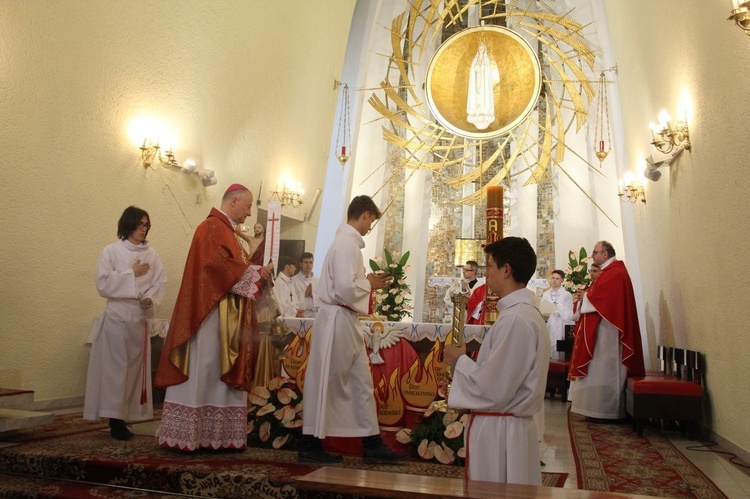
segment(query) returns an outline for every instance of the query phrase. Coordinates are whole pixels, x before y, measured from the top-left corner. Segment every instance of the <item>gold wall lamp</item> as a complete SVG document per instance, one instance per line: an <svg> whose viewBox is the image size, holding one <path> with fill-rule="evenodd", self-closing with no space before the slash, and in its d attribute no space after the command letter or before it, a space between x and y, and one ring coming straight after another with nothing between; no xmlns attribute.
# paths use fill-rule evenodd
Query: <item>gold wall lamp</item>
<svg viewBox="0 0 750 499"><path fill-rule="evenodd" d="M732 0L732 9L728 20L734 21L736 25L742 29L745 33L750 36L750 1Z"/></svg>
<svg viewBox="0 0 750 499"><path fill-rule="evenodd" d="M651 123L650 126L652 137L652 144L661 153L668 154L677 148L685 149L689 151L691 147L687 120L678 120L674 127L671 122L671 118L666 110L662 110L658 115L659 125Z"/></svg>
<svg viewBox="0 0 750 499"><path fill-rule="evenodd" d="M646 203L644 183L636 179L632 179L632 175L629 171L624 178L626 179L620 181L618 187L618 195L623 202L635 203L640 200L642 203Z"/></svg>
<svg viewBox="0 0 750 499"><path fill-rule="evenodd" d="M155 144L150 138L146 137L140 147L141 153L142 164L144 168L150 168L158 161L162 167L172 169L177 169L186 174L195 174L199 176L204 187L217 185L217 179L213 170L209 170L204 168L198 168L196 163L191 160L187 160L182 164L178 163L171 148L167 149L162 153L158 138Z"/></svg>

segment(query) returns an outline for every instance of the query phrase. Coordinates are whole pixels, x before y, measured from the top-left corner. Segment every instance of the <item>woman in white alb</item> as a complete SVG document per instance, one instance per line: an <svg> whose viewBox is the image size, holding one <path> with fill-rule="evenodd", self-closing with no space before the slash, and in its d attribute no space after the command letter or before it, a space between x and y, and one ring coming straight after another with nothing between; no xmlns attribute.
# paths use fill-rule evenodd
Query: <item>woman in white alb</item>
<svg viewBox="0 0 750 499"><path fill-rule="evenodd" d="M550 357L557 358L557 340L565 340L565 325L573 322L573 301L571 293L564 289L562 285L565 275L562 270L554 270L550 278L551 287L543 293L542 300L548 301L554 305L554 310L550 315L547 321L547 325L551 344Z"/></svg>
<svg viewBox="0 0 750 499"><path fill-rule="evenodd" d="M109 418L112 438L128 441L133 435L126 426L126 421L141 421L153 418L151 380L150 341L147 330L147 323L153 320L155 310L161 302L165 291L167 279L158 255L146 239L151 226L148 212L130 205L123 213L118 223L118 241L108 245L102 251L97 262L95 279L98 293L107 300L103 314L93 326L87 343L91 344L83 418L89 420Z"/></svg>

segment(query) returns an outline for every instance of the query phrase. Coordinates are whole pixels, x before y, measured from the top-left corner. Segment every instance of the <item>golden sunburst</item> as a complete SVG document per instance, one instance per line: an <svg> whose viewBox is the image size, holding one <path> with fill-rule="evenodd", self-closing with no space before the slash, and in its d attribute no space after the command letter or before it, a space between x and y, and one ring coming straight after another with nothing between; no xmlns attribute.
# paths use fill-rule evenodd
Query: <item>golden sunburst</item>
<svg viewBox="0 0 750 499"><path fill-rule="evenodd" d="M588 106L596 95L589 75L594 71L595 53L584 40L584 26L569 17L570 12L558 14L547 2L512 0L412 0L407 10L392 20L390 28L391 53L386 77L367 101L388 124L382 127L384 140L396 149L376 170L389 165L392 171L384 186L402 170L430 170L446 175L448 184L455 188L477 181L487 171L497 172L473 193L455 202L474 206L484 199L487 187L498 184L512 175L522 175L524 185L535 184L550 174L550 168L557 168L614 224L612 220L562 166L567 151L572 153L595 171L600 171L565 144L566 133L574 126L578 132L588 119ZM441 48L436 41L444 29L456 28L472 7L480 8L479 19L489 29L462 28L467 31L474 29L478 36L514 36L535 48L539 55L541 80L538 95L525 95L530 87L519 79L513 94L521 104L532 102L531 112L512 111L509 117L498 116L485 133L469 133L464 116L457 116L455 103L441 102L443 111L431 112L426 93L433 92L430 103L451 93L443 86L448 78L424 82L424 73L432 58ZM477 168L457 174L447 173L447 167L464 163L468 157ZM504 40L487 39L488 49L499 54L505 51ZM389 193L389 206L411 176L406 174L399 191ZM465 53L447 59L467 65ZM456 102L465 103L467 93L454 92ZM448 65L437 69L444 75L455 69ZM464 44L476 47L476 41L467 36ZM465 88L465 82L461 81L456 88ZM503 31L491 28L500 24ZM433 114L446 115L434 119Z"/></svg>

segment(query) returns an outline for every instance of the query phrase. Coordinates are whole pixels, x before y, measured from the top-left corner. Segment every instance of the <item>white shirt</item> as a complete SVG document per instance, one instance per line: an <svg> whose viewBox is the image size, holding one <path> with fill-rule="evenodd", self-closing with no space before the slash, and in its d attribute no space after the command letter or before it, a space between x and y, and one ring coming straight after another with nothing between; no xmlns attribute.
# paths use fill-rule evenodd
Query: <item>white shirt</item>
<svg viewBox="0 0 750 499"><path fill-rule="evenodd" d="M280 272L274 282L274 293L279 304L282 317L297 317L297 310L301 308L299 305L294 289L291 277L287 276L284 272Z"/></svg>
<svg viewBox="0 0 750 499"><path fill-rule="evenodd" d="M296 295L297 301L305 311L304 314L305 317L315 317L320 306L320 299L317 294L317 291L319 279L314 276L313 272L306 276L300 271L291 278ZM310 283L312 286L312 297L307 297L305 296L307 288Z"/></svg>

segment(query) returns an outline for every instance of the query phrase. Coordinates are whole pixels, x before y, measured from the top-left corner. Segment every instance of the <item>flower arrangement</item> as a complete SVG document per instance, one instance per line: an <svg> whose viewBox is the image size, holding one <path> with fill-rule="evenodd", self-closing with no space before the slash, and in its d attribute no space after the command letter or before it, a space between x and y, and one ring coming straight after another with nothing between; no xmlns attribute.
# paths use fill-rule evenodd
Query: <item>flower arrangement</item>
<svg viewBox="0 0 750 499"><path fill-rule="evenodd" d="M268 387L260 386L253 387L248 396L249 404L248 410L247 441L249 446L272 447L277 450L283 447L294 448L301 435L302 417L302 396L296 384L291 380L283 376L279 376L270 381Z"/></svg>
<svg viewBox="0 0 750 499"><path fill-rule="evenodd" d="M420 426L413 430L405 428L396 433L396 439L402 443L413 443L417 445L417 453L423 460L436 460L444 464L450 464L463 465L465 458L464 437L463 432L468 420L469 414L443 413L434 411L434 401L424 414Z"/></svg>
<svg viewBox="0 0 750 499"><path fill-rule="evenodd" d="M378 258L369 260L371 269L375 272L387 272L394 278L388 288L377 290L375 296L375 312L379 315L385 316L387 320L397 322L407 315L411 317L410 290L405 281L405 272L410 267L406 265L410 254L407 250L402 257L397 250L392 255L386 247L384 250L385 260ZM401 256L400 260L394 260L399 257Z"/></svg>
<svg viewBox="0 0 750 499"><path fill-rule="evenodd" d="M584 290L591 284L591 277L589 272L588 263L590 260L584 247L581 247L577 256L574 251L569 251L569 263L563 284L564 288L571 293Z"/></svg>

